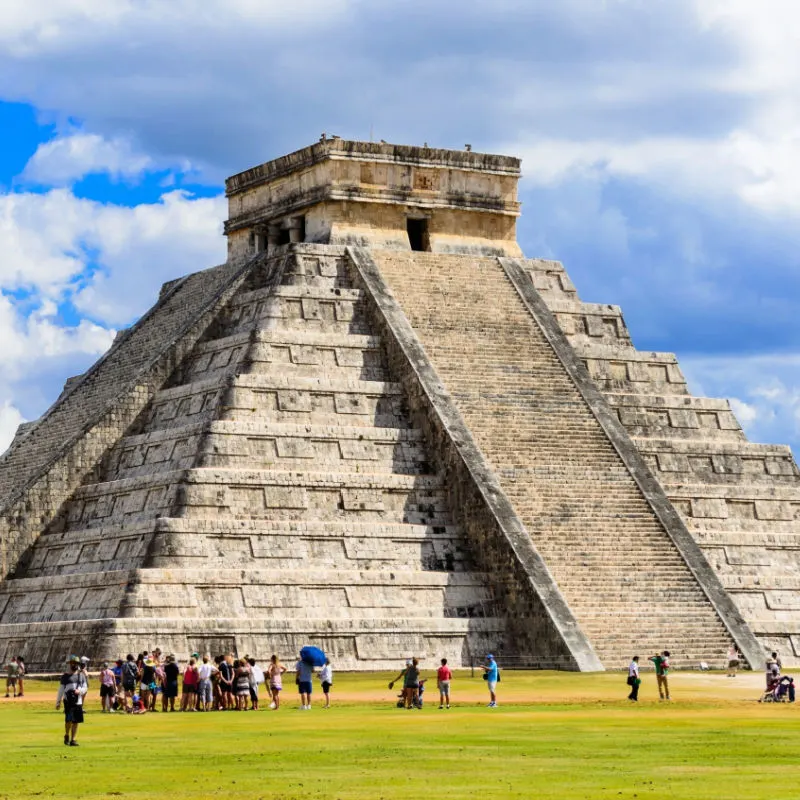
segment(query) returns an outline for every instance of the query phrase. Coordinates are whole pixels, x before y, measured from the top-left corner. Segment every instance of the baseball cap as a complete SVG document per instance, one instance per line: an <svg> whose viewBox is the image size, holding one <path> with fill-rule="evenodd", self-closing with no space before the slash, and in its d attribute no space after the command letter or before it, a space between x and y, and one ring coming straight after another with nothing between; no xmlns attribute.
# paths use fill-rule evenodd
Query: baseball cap
<svg viewBox="0 0 800 800"><path fill-rule="evenodd" d="M493 660L494 658L493 654L488 654L486 657L487 660Z"/></svg>

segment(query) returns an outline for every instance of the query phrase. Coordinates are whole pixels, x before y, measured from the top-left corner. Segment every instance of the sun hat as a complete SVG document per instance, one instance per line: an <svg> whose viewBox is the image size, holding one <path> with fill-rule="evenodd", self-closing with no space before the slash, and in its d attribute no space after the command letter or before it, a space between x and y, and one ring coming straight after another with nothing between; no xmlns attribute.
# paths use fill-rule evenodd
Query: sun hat
<svg viewBox="0 0 800 800"><path fill-rule="evenodd" d="M70 655L67 661L67 663L71 664L74 663L80 663L80 658L76 655Z"/></svg>

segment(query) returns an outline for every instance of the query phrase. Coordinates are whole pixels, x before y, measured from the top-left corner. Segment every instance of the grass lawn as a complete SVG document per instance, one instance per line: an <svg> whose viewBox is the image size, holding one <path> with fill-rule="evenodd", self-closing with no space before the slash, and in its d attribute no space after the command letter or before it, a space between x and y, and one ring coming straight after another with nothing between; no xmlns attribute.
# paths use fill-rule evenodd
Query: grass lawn
<svg viewBox="0 0 800 800"><path fill-rule="evenodd" d="M453 682L454 708L439 711L431 682L423 711L394 709L387 675L336 675L334 709L298 712L292 685L285 692L285 705L279 712L190 714L103 715L99 712L98 681L93 678L79 748L63 747L63 715L54 711L55 683L27 681L25 699L0 699L0 735L4 757L0 763L0 798L204 798L215 796L250 798L439 798L516 797L567 800L574 798L690 798L694 800L757 800L800 797L800 718L797 705L757 704L762 675L748 673L729 680L723 674L675 673L671 678L673 702L658 704L653 674L645 675L638 706L623 699L628 691L622 675L505 671L499 689L500 708L487 710L485 684L480 678L457 673Z"/></svg>

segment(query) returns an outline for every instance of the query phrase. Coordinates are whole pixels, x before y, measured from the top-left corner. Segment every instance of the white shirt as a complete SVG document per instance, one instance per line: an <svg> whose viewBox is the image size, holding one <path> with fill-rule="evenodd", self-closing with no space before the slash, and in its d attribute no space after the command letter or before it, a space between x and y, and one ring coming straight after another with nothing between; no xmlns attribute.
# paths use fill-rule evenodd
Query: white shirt
<svg viewBox="0 0 800 800"><path fill-rule="evenodd" d="M252 672L255 683L258 684L264 682L264 671L258 666L256 665L252 667Z"/></svg>
<svg viewBox="0 0 800 800"><path fill-rule="evenodd" d="M333 683L333 678L332 667L329 665L325 665L320 669L319 676L320 682L324 682Z"/></svg>
<svg viewBox="0 0 800 800"><path fill-rule="evenodd" d="M198 668L198 674L200 680L209 680L211 676L214 669L213 665L209 663L202 663Z"/></svg>
<svg viewBox="0 0 800 800"><path fill-rule="evenodd" d="M632 661L629 666L629 677L633 677L638 678L639 676L639 666L638 662Z"/></svg>

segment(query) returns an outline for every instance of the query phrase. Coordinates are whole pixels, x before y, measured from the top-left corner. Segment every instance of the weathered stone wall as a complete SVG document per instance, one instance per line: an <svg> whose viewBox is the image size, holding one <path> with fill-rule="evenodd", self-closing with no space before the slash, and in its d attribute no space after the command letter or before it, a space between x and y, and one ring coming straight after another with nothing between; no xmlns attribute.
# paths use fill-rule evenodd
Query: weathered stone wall
<svg viewBox="0 0 800 800"><path fill-rule="evenodd" d="M0 575L12 573L20 557L52 519L68 496L78 486L136 418L212 321L241 278L243 268L226 265L190 276L175 284L139 322L119 337L108 353L66 391L50 409L22 436L17 438L0 462Z"/></svg>

